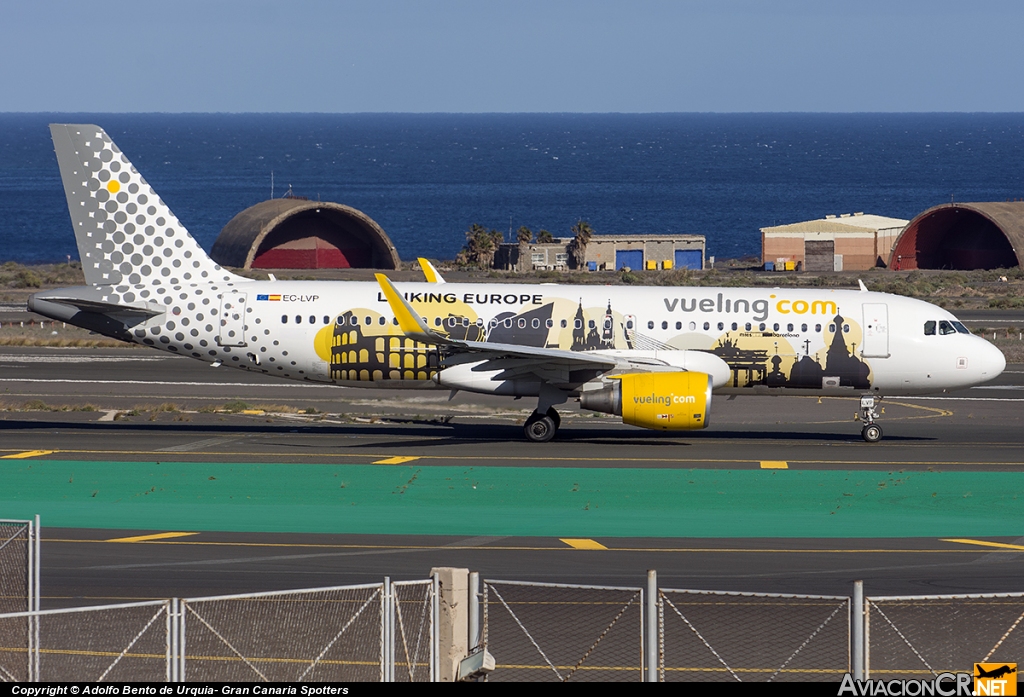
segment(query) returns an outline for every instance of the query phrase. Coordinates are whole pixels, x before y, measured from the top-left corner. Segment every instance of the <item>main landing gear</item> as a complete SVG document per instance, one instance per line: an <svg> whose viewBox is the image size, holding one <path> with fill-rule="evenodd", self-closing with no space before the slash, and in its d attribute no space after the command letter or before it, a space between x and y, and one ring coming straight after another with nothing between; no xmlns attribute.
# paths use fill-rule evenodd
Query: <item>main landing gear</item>
<svg viewBox="0 0 1024 697"><path fill-rule="evenodd" d="M880 441L883 435L882 429L874 420L879 418L879 413L875 410L876 404L876 398L872 396L862 396L860 402L860 409L859 418L864 424L861 435L866 442L872 443ZM877 401L881 402L881 397Z"/></svg>
<svg viewBox="0 0 1024 697"><path fill-rule="evenodd" d="M557 411L551 406L544 415L535 410L526 421L524 425L524 431L527 438L531 441L540 443L550 441L555 435L560 425L560 417Z"/></svg>

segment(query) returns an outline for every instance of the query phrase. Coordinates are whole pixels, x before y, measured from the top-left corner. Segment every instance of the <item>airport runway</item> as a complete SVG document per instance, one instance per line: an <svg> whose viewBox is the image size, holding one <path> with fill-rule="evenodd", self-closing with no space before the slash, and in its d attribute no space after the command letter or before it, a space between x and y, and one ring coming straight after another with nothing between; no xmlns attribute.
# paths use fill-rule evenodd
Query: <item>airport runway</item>
<svg viewBox="0 0 1024 697"><path fill-rule="evenodd" d="M287 382L138 349L1 348L0 403L19 410L0 412L0 450L6 475L0 518L44 512L43 587L46 607L139 598L198 595L424 577L432 566L464 565L492 578L639 585L647 568L659 569L662 586L778 592L849 593L851 581L862 577L873 594L1024 590L1024 521L1015 497L1024 495L1024 366L1012 366L993 384L940 397L886 400L882 444L860 441L855 400L788 397L716 399L707 431L663 435L621 425L616 419L568 410L557 440L543 446L523 441L520 425L531 404L462 394L363 391ZM230 499L234 491L281 504L270 510ZM148 541L111 541L163 532L196 533ZM361 512L337 518L341 499ZM173 497L157 478L177 481Z"/></svg>

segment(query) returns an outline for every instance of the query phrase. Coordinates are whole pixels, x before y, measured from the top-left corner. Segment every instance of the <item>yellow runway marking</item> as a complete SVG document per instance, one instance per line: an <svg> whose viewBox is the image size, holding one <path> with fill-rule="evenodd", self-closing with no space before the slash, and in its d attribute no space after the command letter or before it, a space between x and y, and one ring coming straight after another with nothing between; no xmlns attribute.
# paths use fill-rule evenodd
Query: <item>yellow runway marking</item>
<svg viewBox="0 0 1024 697"><path fill-rule="evenodd" d="M130 537L116 538L105 540L107 542L119 542L123 543L142 542L190 536L199 534L195 532L166 532L162 533Z"/></svg>
<svg viewBox="0 0 1024 697"><path fill-rule="evenodd" d="M419 459L421 459L417 456L396 456L376 461L371 464L380 465L394 465L401 464Z"/></svg>
<svg viewBox="0 0 1024 697"><path fill-rule="evenodd" d="M418 459L458 461L569 462L677 463L714 464L753 464L761 461L745 458L655 458L619 457L578 457L548 456L536 457L480 455L422 455L410 459ZM854 459L846 460L805 459L788 461L796 464L809 465L871 466L891 468L905 466L1024 466L1024 461L982 461L902 460L884 460L875 461ZM206 456L222 458L231 457L247 458L256 455L268 458L289 458L307 460L311 458L333 459L338 458L367 460L376 457L385 457L389 460L398 459L385 454L324 452L320 453L277 453L190 451L181 454L195 457ZM145 455L166 458L167 451L143 450L120 450L62 449L53 451L63 454L90 455ZM290 464L276 462L273 464Z"/></svg>
<svg viewBox="0 0 1024 697"><path fill-rule="evenodd" d="M426 545L376 545L249 542L171 540L154 540L140 543L145 544L253 548L280 548L345 550L451 550L508 551L565 551L565 547L545 547L512 545L500 546ZM935 548L931 549L865 548L857 549L821 548L688 548L612 547L606 550L620 552L667 553L722 553L807 554L852 554L875 553L914 554L974 554L978 550L966 549ZM105 539L46 538L48 543L81 543L90 544L111 542ZM1004 550L1010 554L1016 550Z"/></svg>
<svg viewBox="0 0 1024 697"><path fill-rule="evenodd" d="M788 463L784 461L760 461L760 469L788 469Z"/></svg>
<svg viewBox="0 0 1024 697"><path fill-rule="evenodd" d="M948 538L941 541L982 546L1003 549L1024 551L1024 546L1005 543L994 542L982 540L978 540L958 538Z"/></svg>
<svg viewBox="0 0 1024 697"><path fill-rule="evenodd" d="M51 454L58 451L48 450L34 450L6 455L2 456L0 459L22 459Z"/></svg>
<svg viewBox="0 0 1024 697"><path fill-rule="evenodd" d="M564 538L560 538L560 541L575 549L584 550L607 550L607 547L591 539Z"/></svg>

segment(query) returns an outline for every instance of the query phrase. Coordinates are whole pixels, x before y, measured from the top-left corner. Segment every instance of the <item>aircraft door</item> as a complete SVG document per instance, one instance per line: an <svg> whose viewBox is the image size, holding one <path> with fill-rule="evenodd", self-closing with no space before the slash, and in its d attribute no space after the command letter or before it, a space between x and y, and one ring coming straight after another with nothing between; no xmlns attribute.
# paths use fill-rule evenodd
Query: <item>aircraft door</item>
<svg viewBox="0 0 1024 697"><path fill-rule="evenodd" d="M245 334L245 319L247 300L246 292L230 291L221 295L219 331L217 339L218 345L232 347L243 347L247 345Z"/></svg>
<svg viewBox="0 0 1024 697"><path fill-rule="evenodd" d="M863 322L862 357L889 358L889 338L887 304L883 303L863 303Z"/></svg>

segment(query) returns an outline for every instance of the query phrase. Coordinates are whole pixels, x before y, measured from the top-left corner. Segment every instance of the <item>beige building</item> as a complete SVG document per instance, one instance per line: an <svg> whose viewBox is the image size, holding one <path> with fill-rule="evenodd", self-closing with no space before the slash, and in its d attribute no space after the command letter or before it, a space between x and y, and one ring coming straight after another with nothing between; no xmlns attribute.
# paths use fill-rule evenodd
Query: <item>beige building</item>
<svg viewBox="0 0 1024 697"><path fill-rule="evenodd" d="M703 269L705 254L705 236L680 234L676 235L593 235L587 245L584 268L591 271L629 268L635 270L674 269L678 268ZM557 270L573 268L570 246L573 238L565 237L546 244L530 243L521 248L515 243L502 243L494 258L494 268L519 271L538 270Z"/></svg>
<svg viewBox="0 0 1024 697"><path fill-rule="evenodd" d="M785 269L788 265L805 271L862 270L886 265L896 240L909 221L901 219L857 212L786 225L762 228L762 262L766 268Z"/></svg>

